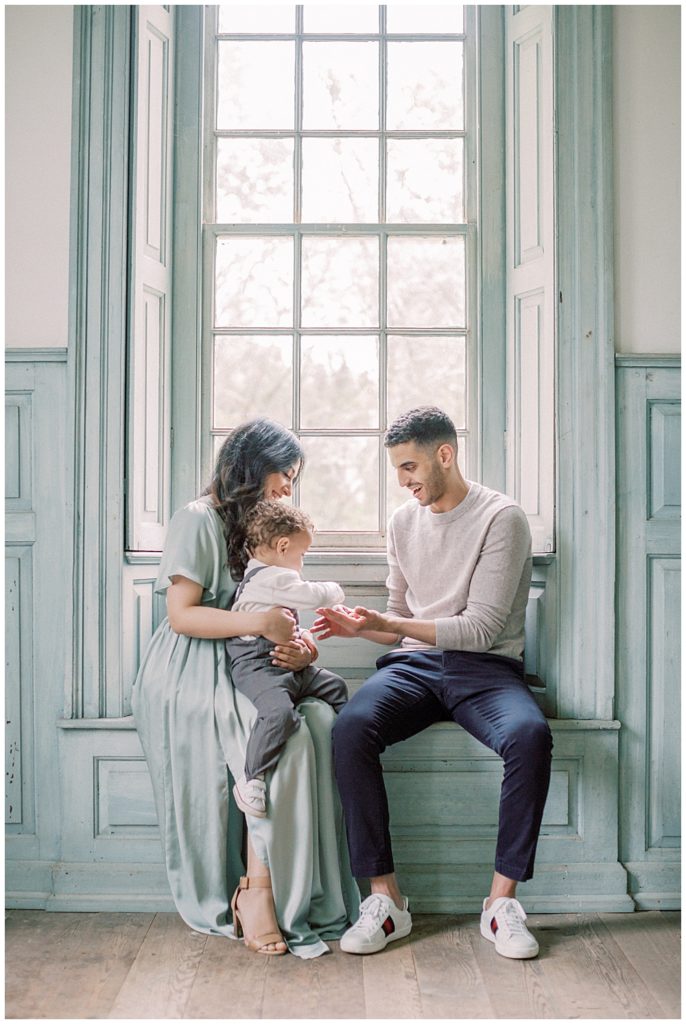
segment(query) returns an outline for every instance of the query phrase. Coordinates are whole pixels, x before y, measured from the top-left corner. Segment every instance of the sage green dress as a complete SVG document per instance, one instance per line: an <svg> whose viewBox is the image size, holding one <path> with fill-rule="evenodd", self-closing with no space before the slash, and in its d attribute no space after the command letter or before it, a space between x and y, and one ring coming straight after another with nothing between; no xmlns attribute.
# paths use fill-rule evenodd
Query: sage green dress
<svg viewBox="0 0 686 1024"><path fill-rule="evenodd" d="M256 711L251 702L232 687L223 642L182 636L174 632L165 618L154 634L140 666L132 697L134 717L152 780L169 883L179 913L194 930L234 937L228 903L244 869L241 859L243 819L231 794L233 778L243 773L246 743ZM258 857L269 867L278 922L291 953L307 959L328 951L324 939L337 939L357 916L360 897L350 869L342 812L332 772L331 729L335 715L327 704L310 698L297 705L302 724L287 744L277 766L268 778L268 817L246 817L251 843ZM208 497L201 497L176 513L170 525L155 592L166 593L172 575L181 575L203 586L202 604L226 609L236 586L229 573L221 520Z"/></svg>

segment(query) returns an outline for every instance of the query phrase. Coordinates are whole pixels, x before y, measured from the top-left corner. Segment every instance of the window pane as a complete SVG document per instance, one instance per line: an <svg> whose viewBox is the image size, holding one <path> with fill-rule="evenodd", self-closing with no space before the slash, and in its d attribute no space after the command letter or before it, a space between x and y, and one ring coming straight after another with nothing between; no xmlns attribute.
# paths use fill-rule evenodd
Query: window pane
<svg viewBox="0 0 686 1024"><path fill-rule="evenodd" d="M376 437L303 437L302 441L305 452L305 469L302 475L300 489L302 507L311 514L318 531L357 531L374 532L378 530L379 445Z"/></svg>
<svg viewBox="0 0 686 1024"><path fill-rule="evenodd" d="M302 219L304 223L359 222L378 222L378 142L373 139L309 138L302 141L303 168L302 173Z"/></svg>
<svg viewBox="0 0 686 1024"><path fill-rule="evenodd" d="M378 427L378 338L374 336L304 336L301 343L301 427L306 428L353 428Z"/></svg>
<svg viewBox="0 0 686 1024"><path fill-rule="evenodd" d="M221 237L217 239L215 317L216 326L229 326L290 327L293 322L293 240L289 237L243 237Z"/></svg>
<svg viewBox="0 0 686 1024"><path fill-rule="evenodd" d="M219 223L293 222L293 140L220 138L217 142L217 219Z"/></svg>
<svg viewBox="0 0 686 1024"><path fill-rule="evenodd" d="M374 42L305 42L303 46L303 126L307 129L377 129L379 124L378 105L378 44Z"/></svg>
<svg viewBox="0 0 686 1024"><path fill-rule="evenodd" d="M463 139L435 139L407 140L389 139L387 145L387 222L422 223L441 222L460 223L464 220L463 205Z"/></svg>
<svg viewBox="0 0 686 1024"><path fill-rule="evenodd" d="M465 327L465 250L463 237L391 237L388 241L388 324L393 327Z"/></svg>
<svg viewBox="0 0 686 1024"><path fill-rule="evenodd" d="M463 129L462 44L455 42L388 42L388 92L387 125L388 129L422 129L459 130Z"/></svg>
<svg viewBox="0 0 686 1024"><path fill-rule="evenodd" d="M220 33L291 33L295 31L295 7L291 5L256 5L222 5L218 6L219 16L218 22Z"/></svg>
<svg viewBox="0 0 686 1024"><path fill-rule="evenodd" d="M388 33L463 33L463 9L462 5L451 4L443 6L435 5L424 5L388 4L387 9L387 20L386 25Z"/></svg>
<svg viewBox="0 0 686 1024"><path fill-rule="evenodd" d="M353 4L349 5L333 5L327 4L322 6L316 5L304 5L303 9L304 17L304 32L309 33L353 33L357 32L372 33L379 33L379 17L378 6L374 5Z"/></svg>
<svg viewBox="0 0 686 1024"><path fill-rule="evenodd" d="M214 343L213 407L213 426L216 430L229 428L255 416L266 415L288 426L292 426L292 356L293 342L291 336L217 336Z"/></svg>
<svg viewBox="0 0 686 1024"><path fill-rule="evenodd" d="M294 43L275 41L219 41L218 46L218 70L217 129L292 129L294 125Z"/></svg>
<svg viewBox="0 0 686 1024"><path fill-rule="evenodd" d="M450 416L458 430L466 427L465 408L465 342L463 337L417 337L389 336L387 349L388 361L387 420L389 424L401 414L421 405L437 405Z"/></svg>
<svg viewBox="0 0 686 1024"><path fill-rule="evenodd" d="M302 324L306 327L351 327L366 328L378 326L378 238L351 238L305 237L302 243Z"/></svg>

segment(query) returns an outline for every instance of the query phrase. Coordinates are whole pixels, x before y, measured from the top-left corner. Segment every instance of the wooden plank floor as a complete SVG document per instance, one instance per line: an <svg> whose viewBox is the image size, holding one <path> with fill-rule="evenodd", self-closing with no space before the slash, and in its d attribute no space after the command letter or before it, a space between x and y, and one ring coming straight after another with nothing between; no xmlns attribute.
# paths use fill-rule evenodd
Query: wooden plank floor
<svg viewBox="0 0 686 1024"><path fill-rule="evenodd" d="M347 956L332 942L332 954L306 962L292 956L270 958L252 954L240 943L191 931L176 914L71 913L13 910L6 915L6 1018L235 1019L443 1019L678 1019L680 1015L680 914L676 912L642 912L630 914L531 915L528 921L542 948L538 959L514 962L500 957L480 935L477 916L415 915L413 933L378 954L366 957Z"/></svg>

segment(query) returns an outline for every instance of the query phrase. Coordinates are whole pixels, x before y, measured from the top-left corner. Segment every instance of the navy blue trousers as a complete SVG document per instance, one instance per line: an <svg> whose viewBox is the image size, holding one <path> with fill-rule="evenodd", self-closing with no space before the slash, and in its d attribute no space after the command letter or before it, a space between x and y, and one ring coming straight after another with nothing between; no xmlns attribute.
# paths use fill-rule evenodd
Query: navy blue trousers
<svg viewBox="0 0 686 1024"><path fill-rule="evenodd" d="M453 720L504 759L504 774L501 791L495 870L514 881L531 879L539 832L550 779L552 736L544 716L527 687L521 662L495 655L432 649L423 651L393 651L377 660L377 672L367 681L340 712L333 729L335 774L344 810L353 875L360 878L380 876L394 872L389 826L389 811L379 756L387 746L413 736L437 721Z"/></svg>

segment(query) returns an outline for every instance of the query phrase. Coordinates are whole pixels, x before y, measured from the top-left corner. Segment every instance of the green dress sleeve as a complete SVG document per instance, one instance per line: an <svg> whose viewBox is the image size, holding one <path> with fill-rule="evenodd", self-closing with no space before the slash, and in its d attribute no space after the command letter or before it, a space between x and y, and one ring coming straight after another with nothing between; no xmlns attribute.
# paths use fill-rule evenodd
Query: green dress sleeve
<svg viewBox="0 0 686 1024"><path fill-rule="evenodd" d="M179 575L203 586L203 603L216 603L220 593L222 572L225 568L227 559L226 547L218 517L206 502L196 501L176 512L171 520L155 587L155 593L164 594L171 583L171 577Z"/></svg>

